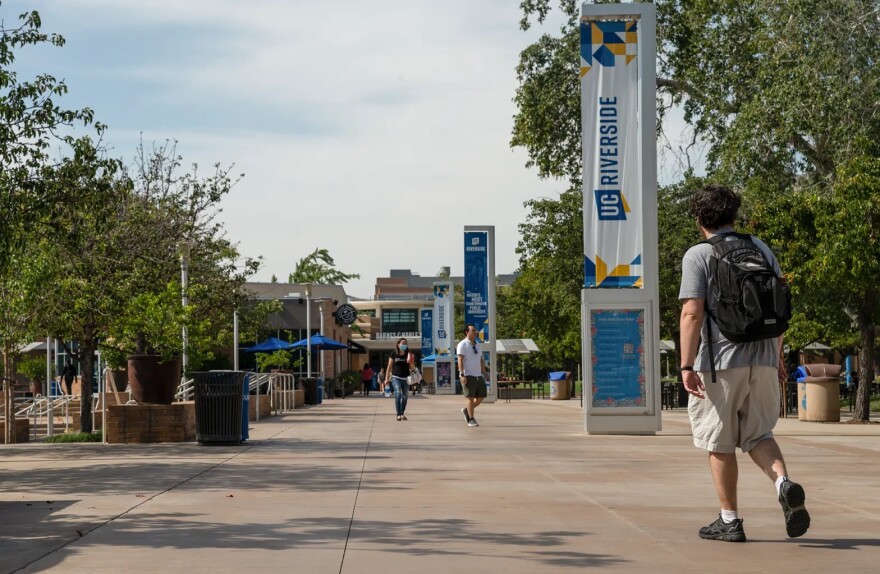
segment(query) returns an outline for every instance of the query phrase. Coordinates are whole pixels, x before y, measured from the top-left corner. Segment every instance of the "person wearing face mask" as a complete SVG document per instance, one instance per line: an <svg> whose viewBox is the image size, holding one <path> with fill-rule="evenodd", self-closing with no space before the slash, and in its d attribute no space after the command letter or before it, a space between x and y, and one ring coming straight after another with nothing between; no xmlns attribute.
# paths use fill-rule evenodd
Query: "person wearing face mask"
<svg viewBox="0 0 880 574"><path fill-rule="evenodd" d="M408 396L408 383L407 379L414 364L414 356L408 350L407 340L401 337L397 342L396 348L390 355L387 368L385 372L385 385L392 384L395 396L395 403L398 421L407 420L405 412Z"/></svg>

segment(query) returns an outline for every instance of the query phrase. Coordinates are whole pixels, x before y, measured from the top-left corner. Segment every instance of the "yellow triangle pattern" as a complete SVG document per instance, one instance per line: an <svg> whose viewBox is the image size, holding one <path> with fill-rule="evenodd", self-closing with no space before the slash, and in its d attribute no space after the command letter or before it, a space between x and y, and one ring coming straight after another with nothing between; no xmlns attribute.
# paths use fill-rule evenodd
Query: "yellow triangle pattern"
<svg viewBox="0 0 880 574"><path fill-rule="evenodd" d="M596 285L600 285L605 279L608 275L608 270L607 265L601 258L597 256L596 259Z"/></svg>
<svg viewBox="0 0 880 574"><path fill-rule="evenodd" d="M617 265L611 273L610 276L617 277L622 277L629 276L630 272L629 265Z"/></svg>
<svg viewBox="0 0 880 574"><path fill-rule="evenodd" d="M591 67L587 66L582 66L580 69L580 75L579 73L580 78L582 78L590 71Z"/></svg>
<svg viewBox="0 0 880 574"><path fill-rule="evenodd" d="M626 44L606 44L605 47L613 54L617 56L626 55Z"/></svg>
<svg viewBox="0 0 880 574"><path fill-rule="evenodd" d="M637 57L634 55L627 55L626 58L626 65L628 65Z"/></svg>

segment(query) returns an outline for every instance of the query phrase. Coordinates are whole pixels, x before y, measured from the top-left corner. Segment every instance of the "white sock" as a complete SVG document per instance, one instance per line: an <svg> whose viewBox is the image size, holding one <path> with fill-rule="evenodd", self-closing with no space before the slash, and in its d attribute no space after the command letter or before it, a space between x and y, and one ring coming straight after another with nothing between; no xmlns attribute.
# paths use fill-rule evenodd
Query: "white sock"
<svg viewBox="0 0 880 574"><path fill-rule="evenodd" d="M788 481L789 480L787 476L781 476L775 480L775 485L777 493L777 496L779 496L781 491L781 486L784 481Z"/></svg>
<svg viewBox="0 0 880 574"><path fill-rule="evenodd" d="M732 522L738 519L738 512L735 510L731 510L721 509L721 517L723 522L728 523Z"/></svg>

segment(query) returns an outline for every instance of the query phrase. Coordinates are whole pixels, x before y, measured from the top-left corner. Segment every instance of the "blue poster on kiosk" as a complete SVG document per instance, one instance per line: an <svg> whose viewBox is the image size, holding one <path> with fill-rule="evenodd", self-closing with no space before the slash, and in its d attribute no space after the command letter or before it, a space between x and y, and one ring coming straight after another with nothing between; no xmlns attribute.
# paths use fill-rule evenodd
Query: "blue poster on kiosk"
<svg viewBox="0 0 880 574"><path fill-rule="evenodd" d="M646 368L644 338L645 334L645 311L641 309L605 309L591 311L590 316L592 368L592 404L593 408L642 407L646 405Z"/></svg>

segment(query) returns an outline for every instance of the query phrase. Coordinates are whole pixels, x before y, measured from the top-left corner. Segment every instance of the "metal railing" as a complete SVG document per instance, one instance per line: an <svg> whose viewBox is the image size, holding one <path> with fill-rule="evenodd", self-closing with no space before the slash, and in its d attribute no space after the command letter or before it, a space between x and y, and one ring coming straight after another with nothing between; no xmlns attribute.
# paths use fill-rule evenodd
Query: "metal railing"
<svg viewBox="0 0 880 574"><path fill-rule="evenodd" d="M50 402L49 397L38 395L32 398L29 393L17 391L13 393L13 411L16 418L29 418L29 433L32 440L39 440L56 433L70 431L75 413L80 413L79 396L61 395L53 396ZM293 411L295 407L294 391L295 387L294 375L285 373L249 373L249 392L255 392L251 396L256 404L256 421L260 420L260 406L262 401L269 400L271 411L277 414ZM175 394L174 402L194 400L194 380L186 379L181 381ZM93 394L91 408L93 416L102 416L105 409L100 395ZM118 395L125 394L129 399L120 398L120 403L130 402L130 386ZM5 421L4 412L0 411L0 421Z"/></svg>
<svg viewBox="0 0 880 574"><path fill-rule="evenodd" d="M25 396L18 396L14 398L15 409L14 413L16 418L23 417L29 419L29 430L32 440L38 440L52 435L59 432L70 432L73 412L79 413L79 396L60 395L50 398L40 395L35 397ZM99 407L100 399L97 395L92 395L92 412L93 416L101 412ZM71 408L71 403L76 403L74 412ZM50 418L53 418L50 426Z"/></svg>

